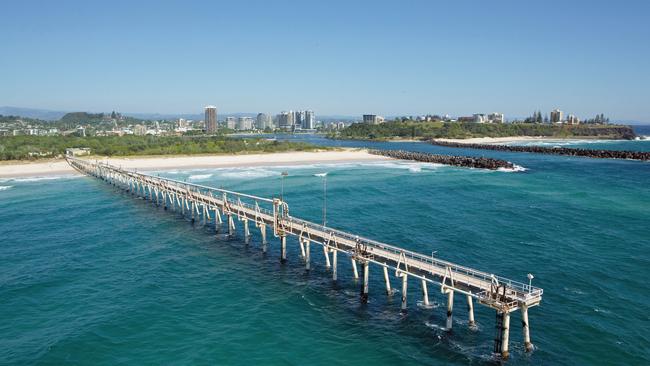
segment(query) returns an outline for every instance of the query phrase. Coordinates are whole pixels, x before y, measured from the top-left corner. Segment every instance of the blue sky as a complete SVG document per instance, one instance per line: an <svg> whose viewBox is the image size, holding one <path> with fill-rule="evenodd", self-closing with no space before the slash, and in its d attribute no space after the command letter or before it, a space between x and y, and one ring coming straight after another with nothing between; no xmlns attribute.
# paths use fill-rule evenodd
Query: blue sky
<svg viewBox="0 0 650 366"><path fill-rule="evenodd" d="M0 105L66 110L180 113L200 113L203 105L214 104L223 112L276 112L286 109L312 108L319 114L406 114L447 113L453 115L500 111L509 116L525 116L538 109L545 112L556 107L585 117L601 112L618 119L650 120L650 2L646 1L231 1L20 1L4 1L0 7Z"/></svg>

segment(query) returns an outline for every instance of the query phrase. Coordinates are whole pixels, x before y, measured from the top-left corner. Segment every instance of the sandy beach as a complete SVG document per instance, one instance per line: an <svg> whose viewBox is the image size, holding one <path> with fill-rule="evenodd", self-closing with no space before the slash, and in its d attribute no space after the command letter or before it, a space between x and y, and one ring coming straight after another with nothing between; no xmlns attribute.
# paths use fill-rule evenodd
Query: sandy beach
<svg viewBox="0 0 650 366"><path fill-rule="evenodd" d="M551 141L564 140L560 137L536 136L513 136L511 137L482 137L478 138L456 139L448 139L440 138L435 140L456 143L467 143L490 144L494 144L515 142L526 141ZM578 139L574 137L573 139Z"/></svg>
<svg viewBox="0 0 650 366"><path fill-rule="evenodd" d="M387 158L370 154L364 150L347 149L340 151L303 152L292 152L261 154L231 155L172 156L107 158L100 158L92 157L93 160L100 160L109 164L126 168L147 171L152 171L164 169L188 169L234 167L261 166L296 165L322 163L353 162L362 162L387 160ZM10 162L0 163L0 178L34 177L73 174L78 173L70 167L64 159L41 162Z"/></svg>

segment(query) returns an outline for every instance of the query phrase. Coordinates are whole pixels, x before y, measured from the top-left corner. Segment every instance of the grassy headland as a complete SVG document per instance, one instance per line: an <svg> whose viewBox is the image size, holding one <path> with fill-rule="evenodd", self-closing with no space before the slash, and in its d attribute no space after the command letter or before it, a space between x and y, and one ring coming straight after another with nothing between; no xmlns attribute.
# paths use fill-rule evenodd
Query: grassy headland
<svg viewBox="0 0 650 366"><path fill-rule="evenodd" d="M87 137L65 136L9 136L0 138L0 160L34 160L46 158L55 158L63 155L66 148L77 147L90 147L92 155L111 156L175 155L210 154L267 153L293 151L305 151L324 150L328 148L300 142L292 142L261 139L249 139L231 138L220 136L170 136L166 137L146 136L129 136Z"/></svg>
<svg viewBox="0 0 650 366"><path fill-rule="evenodd" d="M635 135L631 127L622 125L598 124L566 125L557 125L534 123L509 123L489 124L466 122L441 122L437 121L431 122L409 121L390 121L385 123L373 125L374 124L357 123L329 136L333 138L377 140L408 139L426 140L443 138L458 139L487 137L539 136L553 138L588 138L611 139L633 139Z"/></svg>

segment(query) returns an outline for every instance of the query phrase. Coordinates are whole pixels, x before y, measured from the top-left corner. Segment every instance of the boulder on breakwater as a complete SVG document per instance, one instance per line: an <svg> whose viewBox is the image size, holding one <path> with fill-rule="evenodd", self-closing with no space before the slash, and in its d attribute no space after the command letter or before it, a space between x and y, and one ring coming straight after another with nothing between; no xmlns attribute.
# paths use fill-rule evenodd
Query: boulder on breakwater
<svg viewBox="0 0 650 366"><path fill-rule="evenodd" d="M604 150L560 147L526 146L516 146L497 144L460 143L456 142L451 142L436 140L431 140L430 143L434 145L446 147L479 149L500 151L513 152L522 152L561 155L587 157L594 158L617 159L642 160L650 160L650 152L615 150Z"/></svg>
<svg viewBox="0 0 650 366"><path fill-rule="evenodd" d="M384 156L404 160L411 160L415 161L465 167L495 170L500 169L509 169L514 170L515 166L510 162L503 160L481 157L459 156L424 153L400 150L369 150L369 153L376 155Z"/></svg>

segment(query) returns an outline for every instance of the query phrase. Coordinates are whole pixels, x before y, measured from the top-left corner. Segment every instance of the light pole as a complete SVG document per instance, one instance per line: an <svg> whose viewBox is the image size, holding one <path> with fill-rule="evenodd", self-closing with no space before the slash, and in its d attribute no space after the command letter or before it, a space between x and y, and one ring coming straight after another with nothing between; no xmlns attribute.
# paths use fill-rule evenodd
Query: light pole
<svg viewBox="0 0 650 366"><path fill-rule="evenodd" d="M288 172L285 171L281 173L281 193L280 198L282 202L283 200L284 182L284 177L287 176L288 176Z"/></svg>
<svg viewBox="0 0 650 366"><path fill-rule="evenodd" d="M532 280L534 277L530 272L527 276L527 277L529 281L529 293L533 292L532 291Z"/></svg>
<svg viewBox="0 0 650 366"><path fill-rule="evenodd" d="M323 173L315 174L316 176L324 178L323 179L323 227L325 227L327 222L326 220L327 202L327 172Z"/></svg>

